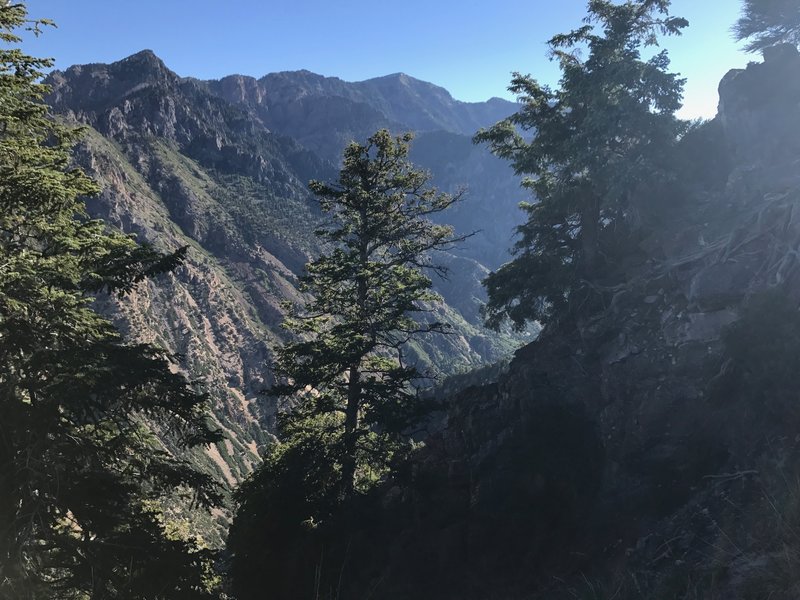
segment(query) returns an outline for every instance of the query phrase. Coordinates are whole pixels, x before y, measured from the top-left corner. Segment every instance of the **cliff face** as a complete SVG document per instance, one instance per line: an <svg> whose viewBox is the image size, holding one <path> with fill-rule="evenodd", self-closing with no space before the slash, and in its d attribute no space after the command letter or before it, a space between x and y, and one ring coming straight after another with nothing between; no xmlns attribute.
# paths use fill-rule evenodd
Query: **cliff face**
<svg viewBox="0 0 800 600"><path fill-rule="evenodd" d="M245 477L259 460L259 454L272 435L276 405L262 393L271 383L270 366L273 348L282 341L283 301L300 302L296 281L306 262L321 250L312 232L321 215L306 186L310 179L330 180L338 176L335 164L283 133L270 131L255 109L266 87L243 78L228 78L216 86L176 76L149 50L115 63L77 66L49 75L50 101L58 117L88 127L76 159L102 185L102 196L88 200L90 213L167 251L189 246L186 263L174 274L141 286L124 300L97 300L130 338L154 342L181 356L181 368L211 394L216 419L227 440L194 459L231 486ZM451 281L437 283L444 293L460 301L440 308L435 318L452 324L456 335L421 341L410 350L426 365L443 373L498 360L516 344L514 338L494 335L481 328L477 307L483 293L478 283L498 256L474 252L444 257L452 267ZM278 84L269 88L270 97L287 98L286 110L294 110L299 92L283 92ZM338 114L324 110L322 120L329 125L321 133L332 138ZM493 171L500 187L514 187L514 179L507 169ZM270 123L285 123L280 116L270 113ZM468 217L461 225L472 230Z"/></svg>
<svg viewBox="0 0 800 600"><path fill-rule="evenodd" d="M638 242L637 259L619 267L620 284L597 290L597 308L574 322L552 325L537 341L518 351L507 372L494 384L470 388L449 399L445 427L430 438L415 467L418 484L404 496L414 515L397 538L402 549L387 558L386 597L453 598L797 598L800 594L800 446L800 399L796 392L800 290L800 170L800 56L793 47L768 52L764 63L729 73L721 82L718 118L686 136L679 149L680 185L642 190L635 204L648 235Z"/></svg>

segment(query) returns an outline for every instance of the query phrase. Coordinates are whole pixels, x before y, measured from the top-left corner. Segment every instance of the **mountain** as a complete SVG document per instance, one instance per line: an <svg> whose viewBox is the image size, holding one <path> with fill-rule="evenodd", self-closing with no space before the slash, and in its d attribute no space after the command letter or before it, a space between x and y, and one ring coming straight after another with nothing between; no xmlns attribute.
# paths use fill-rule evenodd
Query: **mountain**
<svg viewBox="0 0 800 600"><path fill-rule="evenodd" d="M445 89L400 73L358 82L346 82L336 77L326 77L306 71L271 73L259 79L238 75L229 76L217 81L204 82L208 90L229 102L249 108L272 130L292 136L305 146L334 161L338 159L345 144L353 139L362 140L379 128L404 129L418 132L445 131L471 137L479 129L504 118L516 110L516 104L497 98L478 103L466 103L455 100Z"/></svg>
<svg viewBox="0 0 800 600"><path fill-rule="evenodd" d="M342 597L501 599L644 598L794 599L800 597L800 412L796 378L800 365L800 173L800 52L788 45L765 51L765 61L729 72L721 82L718 117L690 131L679 143L673 165L679 177L667 184L644 183L631 200L639 235L627 261L617 266L618 285L597 291L599 302L575 318L546 327L537 340L517 351L509 366L481 385L474 383L446 399L449 407L414 461L416 482L384 491L376 523L348 530L347 555L352 568ZM330 556L344 555L343 547L325 547Z"/></svg>
<svg viewBox="0 0 800 600"><path fill-rule="evenodd" d="M453 379L440 395L445 407L430 423L407 480L392 481L372 512L367 505L341 546L325 547L327 573L342 597L504 599L770 598L788 600L800 597L800 419L795 377L800 369L800 175L800 53L789 45L765 51L765 61L728 73L721 83L718 117L691 130L679 143L673 166L679 176L669 183L643 182L630 199L632 238L628 260L616 266L617 285L596 289L597 299L571 319L553 323L505 364ZM455 326L455 335L415 346L416 357L441 370L492 363L521 339L488 333L478 326L482 276L503 259L513 220L506 215L519 191L509 169L471 144L464 128L492 114L488 106L468 110L432 86L394 76L352 84L307 73L277 74L268 84L238 76L211 83L178 77L149 51L109 65L84 65L50 75L51 101L59 117L88 127L76 160L103 184L102 196L90 200L91 213L166 249L189 245L188 262L176 273L140 287L129 298L96 301L130 337L154 341L183 356L182 368L211 392L216 419L228 439L196 459L232 486L251 470L273 430L276 407L262 392L271 382L267 365L282 336L282 300L301 300L296 283L304 262L322 249L309 233L319 216L304 182L336 176L336 146L367 123L399 130L420 126L414 156L444 188L471 181L471 195L454 218L460 230L482 229L484 238L445 258L452 276L435 284L448 300L440 314ZM308 554L308 572L324 573L317 552Z"/></svg>
<svg viewBox="0 0 800 600"><path fill-rule="evenodd" d="M417 137L412 147L411 160L430 171L437 186L452 193L466 189L465 200L442 218L463 234L476 233L458 251L492 270L507 260L515 227L521 223L521 213L517 208L518 203L526 198L507 162L493 156L483 147L475 146L470 139L477 131L506 117L517 110L517 104L496 97L486 102L468 103L455 100L445 89L400 73L359 82L346 82L336 77L324 77L305 70L270 74L258 79L236 74L217 81L196 82L215 95L250 112L273 132L289 136L321 157L337 165L345 145L354 140L363 140L380 128L387 128L395 132L414 131Z"/></svg>
<svg viewBox="0 0 800 600"><path fill-rule="evenodd" d="M307 110L318 116L319 139L341 153L340 139L359 110L376 118L368 127L385 125L404 130L412 124L395 122L399 115L431 127L489 125L496 102L481 106L456 102L443 89L402 76L351 84L306 73L270 75L258 81L235 77L212 83L178 77L152 52L144 51L112 64L77 65L48 76L49 100L57 117L87 128L75 160L102 184L103 194L89 200L89 213L166 251L188 246L187 262L177 271L157 282L144 284L125 298L96 301L129 338L153 342L181 356L181 367L210 393L217 422L227 440L194 459L232 487L251 471L272 435L277 405L263 392L272 382L270 367L274 348L285 339L281 326L285 301L300 302L297 278L308 259L322 250L312 232L321 215L306 186L310 179L332 180L338 175L335 159L298 133ZM416 341L408 351L427 368L445 374L500 360L518 344L520 337L489 332L482 327L478 308L484 294L479 282L502 257L488 240L443 257L451 269L449 279L436 284L451 302L436 309L434 318L453 324L453 335ZM483 150L474 148L466 135L443 130L428 133L419 146L420 156L436 167L436 180L453 188L468 164L481 180L475 191L506 207L517 203L500 197L487 179L496 178L497 190L516 190L517 182L509 170ZM472 231L498 209L459 212L458 229ZM501 233L489 226L490 235L510 236L514 216L496 220L509 228ZM483 201L475 193L467 200L475 207ZM455 137L437 146L437 135ZM316 97L315 89L330 90Z"/></svg>

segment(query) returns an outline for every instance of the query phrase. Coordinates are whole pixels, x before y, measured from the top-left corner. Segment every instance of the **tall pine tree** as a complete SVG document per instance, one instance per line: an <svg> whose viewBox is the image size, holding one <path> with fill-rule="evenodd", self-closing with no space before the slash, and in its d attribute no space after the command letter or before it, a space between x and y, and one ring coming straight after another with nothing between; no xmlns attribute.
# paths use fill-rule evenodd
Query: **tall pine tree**
<svg viewBox="0 0 800 600"><path fill-rule="evenodd" d="M409 134L394 138L385 129L370 137L365 145L354 143L346 148L338 184L332 185L314 181L310 185L331 223L316 232L321 239L333 244L333 250L308 264L301 285L312 298L308 305L294 312L283 326L303 339L279 349L276 373L285 383L274 390L297 401L283 421L285 435L289 438L322 420L337 432L332 443L340 474L336 488L344 498L358 489L361 483L382 473L395 453L408 443L403 433L417 420L419 403L413 381L422 377L416 366L405 362L403 348L414 336L445 331L444 324L416 319L411 315L427 311L426 304L438 300L425 269L443 271L430 263L430 252L451 247L456 240L450 227L433 223L427 217L447 209L458 198L425 186L430 176L407 161Z"/></svg>
<svg viewBox="0 0 800 600"><path fill-rule="evenodd" d="M409 431L425 410L414 383L422 376L416 365L406 361L404 351L408 342L421 335L443 332L447 327L422 315L438 300L426 271L444 272L431 261L431 252L448 248L459 240L450 227L433 223L429 217L446 209L460 199L428 187L429 174L415 168L407 159L411 134L395 137L382 129L362 144L353 142L346 148L338 183L310 183L329 222L316 232L332 249L307 265L302 283L311 300L303 307L296 307L285 325L298 339L280 349L275 372L281 382L272 392L286 398L290 406L279 423L282 443L273 448L260 469L242 487L238 494L240 505L228 541L233 554L233 590L242 598L261 598L264 577L270 581L269 592L277 598L299 597L303 585L313 583L313 571L301 568L309 532L323 525L392 471L412 447Z"/></svg>
<svg viewBox="0 0 800 600"><path fill-rule="evenodd" d="M219 494L211 480L165 449L148 430L147 422L157 422L180 450L218 439L206 424L206 401L180 375L170 371L167 354L154 346L126 344L107 319L91 309L94 295L106 293L126 294L140 280L170 269L180 262L181 252L165 256L87 216L82 198L97 192L96 184L71 164L71 149L81 133L54 120L42 100L47 88L40 83L41 72L53 62L31 57L18 48L22 27L37 29L41 23L30 23L23 4L0 4L0 212L0 597L20 599L118 598L145 600L209 597L210 554L192 540L169 535L159 505L166 495L182 491L207 507L219 501Z"/></svg>
<svg viewBox="0 0 800 600"><path fill-rule="evenodd" d="M658 34L677 34L688 24L684 19L668 16L669 0L629 0L621 4L607 0L590 0L585 25L571 32L553 37L549 43L553 58L558 61L562 74L559 87L554 90L528 76L515 74L509 89L519 97L522 107L517 113L476 135L475 141L488 143L494 153L509 160L517 173L527 176L523 184L535 194L535 201L522 204L529 220L518 229L519 239L513 250L515 258L485 280L489 296L486 313L488 323L496 327L507 317L519 328L531 319L543 321L566 310L573 293L587 282L597 281L606 267L602 238L623 223L637 185L663 174L666 150L675 143L685 126L674 116L682 97L683 80L668 71L669 61L665 50L645 60L641 55L642 49L656 44Z"/></svg>

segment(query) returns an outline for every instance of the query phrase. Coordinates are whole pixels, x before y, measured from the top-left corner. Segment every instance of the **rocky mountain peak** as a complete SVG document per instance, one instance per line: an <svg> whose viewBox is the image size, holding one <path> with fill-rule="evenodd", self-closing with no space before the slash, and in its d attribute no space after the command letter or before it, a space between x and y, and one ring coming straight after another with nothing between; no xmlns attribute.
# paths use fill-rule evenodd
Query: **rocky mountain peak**
<svg viewBox="0 0 800 600"><path fill-rule="evenodd" d="M143 50L122 60L107 64L97 63L71 66L64 71L54 71L46 78L46 83L50 85L51 93L48 100L57 111L72 112L82 121L91 122L94 114L102 112L110 106L119 105L127 99L147 89L158 88L168 90L173 89L180 81L179 77L172 71L150 50Z"/></svg>
<svg viewBox="0 0 800 600"><path fill-rule="evenodd" d="M433 88L442 89L449 96L449 92L435 85L413 77L403 72L397 72L386 75L367 79L356 84L363 84L361 85L382 84L395 85L407 87L418 85L425 86L429 86Z"/></svg>
<svg viewBox="0 0 800 600"><path fill-rule="evenodd" d="M356 82L356 85L368 86L377 84L409 87L426 88L430 90L435 90L441 93L446 97L453 99L450 93L444 88L409 75L403 72L398 72L387 75L368 79L360 82Z"/></svg>
<svg viewBox="0 0 800 600"><path fill-rule="evenodd" d="M146 75L159 74L168 74L174 76L174 73L168 69L163 61L150 49L144 49L121 60L111 64L112 68L125 68L132 69Z"/></svg>

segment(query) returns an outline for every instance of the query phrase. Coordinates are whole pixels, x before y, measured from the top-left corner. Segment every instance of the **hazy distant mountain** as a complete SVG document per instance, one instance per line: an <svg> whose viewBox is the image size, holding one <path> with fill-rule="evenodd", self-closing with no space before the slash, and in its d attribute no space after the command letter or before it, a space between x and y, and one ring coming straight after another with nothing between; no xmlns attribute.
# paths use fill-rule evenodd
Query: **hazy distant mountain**
<svg viewBox="0 0 800 600"><path fill-rule="evenodd" d="M471 138L477 130L490 125L513 113L519 107L514 103L497 98L484 102L468 103L455 100L445 89L400 73L358 82L347 82L335 77L326 77L307 71L271 73L259 79L240 75L232 75L217 81L198 82L214 94L254 113L271 131L288 135L320 156L337 163L346 144L353 140L363 140L378 129L387 128L395 132L414 131L418 135L412 147L412 159L432 172L435 184L448 191L467 190L465 201L444 218L461 233L477 232L459 252L493 269L506 260L514 228L522 221L518 203L526 198L506 161L495 158L485 148L472 145Z"/></svg>
<svg viewBox="0 0 800 600"><path fill-rule="evenodd" d="M306 146L333 160L337 160L343 146L352 139L362 139L382 127L398 130L429 131L444 131L471 136L480 128L494 123L515 111L516 104L497 98L478 103L466 103L455 100L445 89L400 73L358 82L346 82L336 77L326 77L306 71L271 73L257 80L251 77L232 75L217 81L205 82L211 92L233 103L245 106L254 111L269 129L290 135Z"/></svg>

